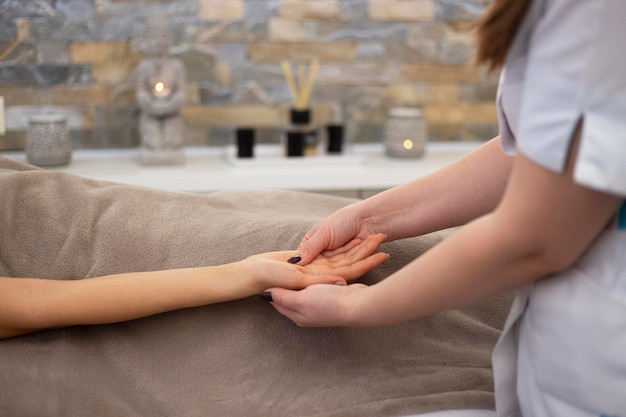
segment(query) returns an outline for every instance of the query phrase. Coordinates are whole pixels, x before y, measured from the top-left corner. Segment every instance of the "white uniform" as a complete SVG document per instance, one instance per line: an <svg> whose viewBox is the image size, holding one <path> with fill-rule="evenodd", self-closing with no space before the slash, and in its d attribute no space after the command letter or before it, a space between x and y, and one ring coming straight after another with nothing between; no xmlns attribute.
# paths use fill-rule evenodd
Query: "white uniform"
<svg viewBox="0 0 626 417"><path fill-rule="evenodd" d="M509 51L501 78L497 100L501 139L505 152L512 153L518 149L535 162L554 172L563 172L575 126L582 120L581 144L575 165L574 179L579 184L626 198L626 0L534 0ZM497 413L499 417L626 417L626 203L616 219L573 267L519 291L493 356Z"/></svg>

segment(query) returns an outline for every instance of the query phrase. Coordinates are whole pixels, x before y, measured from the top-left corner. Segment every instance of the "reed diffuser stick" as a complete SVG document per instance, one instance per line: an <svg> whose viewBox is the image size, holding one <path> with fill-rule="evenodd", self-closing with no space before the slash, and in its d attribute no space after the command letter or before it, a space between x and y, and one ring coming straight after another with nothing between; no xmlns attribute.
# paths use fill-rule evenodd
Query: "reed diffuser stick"
<svg viewBox="0 0 626 417"><path fill-rule="evenodd" d="M317 74L319 66L318 60L313 60L309 69L306 82L303 89L301 93L301 103L302 108L308 107L310 99L310 95L311 95Z"/></svg>
<svg viewBox="0 0 626 417"><path fill-rule="evenodd" d="M290 91L294 105L296 104L298 95L298 91L296 85L291 68L291 64L286 60L281 63L284 76Z"/></svg>
<svg viewBox="0 0 626 417"><path fill-rule="evenodd" d="M281 62L282 69L291 94L294 108L299 109L304 109L308 107L311 94L319 68L319 62L316 60L312 60L308 68L305 64L299 64L297 68L297 79L295 78L292 70L292 66L289 61L286 60Z"/></svg>
<svg viewBox="0 0 626 417"><path fill-rule="evenodd" d="M298 76L297 83L298 87L297 108L305 108L304 99L303 95L305 88L306 68L305 64L301 63L298 66Z"/></svg>

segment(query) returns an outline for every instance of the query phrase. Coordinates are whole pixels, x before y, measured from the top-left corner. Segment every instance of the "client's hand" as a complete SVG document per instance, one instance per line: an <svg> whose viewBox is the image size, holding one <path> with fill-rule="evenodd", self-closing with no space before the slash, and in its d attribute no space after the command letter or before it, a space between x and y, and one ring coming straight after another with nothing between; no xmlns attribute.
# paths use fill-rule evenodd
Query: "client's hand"
<svg viewBox="0 0 626 417"><path fill-rule="evenodd" d="M301 289L313 284L328 283L332 284L339 283L344 284L346 281L356 279L388 258L388 254L376 251L386 236L382 234L376 234L368 237L364 240L356 239L335 250L322 252L306 266L295 265L286 261L297 252L293 251L271 252L248 257L245 261L251 269L254 285L258 287L259 293L270 287L279 287L293 289Z"/></svg>

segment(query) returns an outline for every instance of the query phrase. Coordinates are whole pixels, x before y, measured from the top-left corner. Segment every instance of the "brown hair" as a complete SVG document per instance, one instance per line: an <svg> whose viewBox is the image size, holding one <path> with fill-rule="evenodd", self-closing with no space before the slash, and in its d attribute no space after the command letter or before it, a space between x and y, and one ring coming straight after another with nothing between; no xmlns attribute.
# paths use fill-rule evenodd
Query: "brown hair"
<svg viewBox="0 0 626 417"><path fill-rule="evenodd" d="M477 22L476 32L477 40L477 49L475 57L477 64L485 64L490 72L499 69L504 63L509 48L517 32L521 22L532 0L493 0L490 6Z"/></svg>

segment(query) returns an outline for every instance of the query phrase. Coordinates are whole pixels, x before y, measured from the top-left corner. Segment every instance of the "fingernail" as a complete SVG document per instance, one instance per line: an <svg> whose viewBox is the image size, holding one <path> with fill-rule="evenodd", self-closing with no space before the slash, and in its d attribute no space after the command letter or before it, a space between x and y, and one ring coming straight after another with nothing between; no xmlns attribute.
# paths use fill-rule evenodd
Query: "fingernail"
<svg viewBox="0 0 626 417"><path fill-rule="evenodd" d="M334 285L345 286L347 286L347 283L344 281L338 281L334 283Z"/></svg>
<svg viewBox="0 0 626 417"><path fill-rule="evenodd" d="M269 302L271 302L273 301L272 294L271 292L263 292L261 295L262 298Z"/></svg>
<svg viewBox="0 0 626 417"><path fill-rule="evenodd" d="M300 256L296 255L288 259L287 262L292 263L290 264L295 264L301 261L302 258Z"/></svg>

